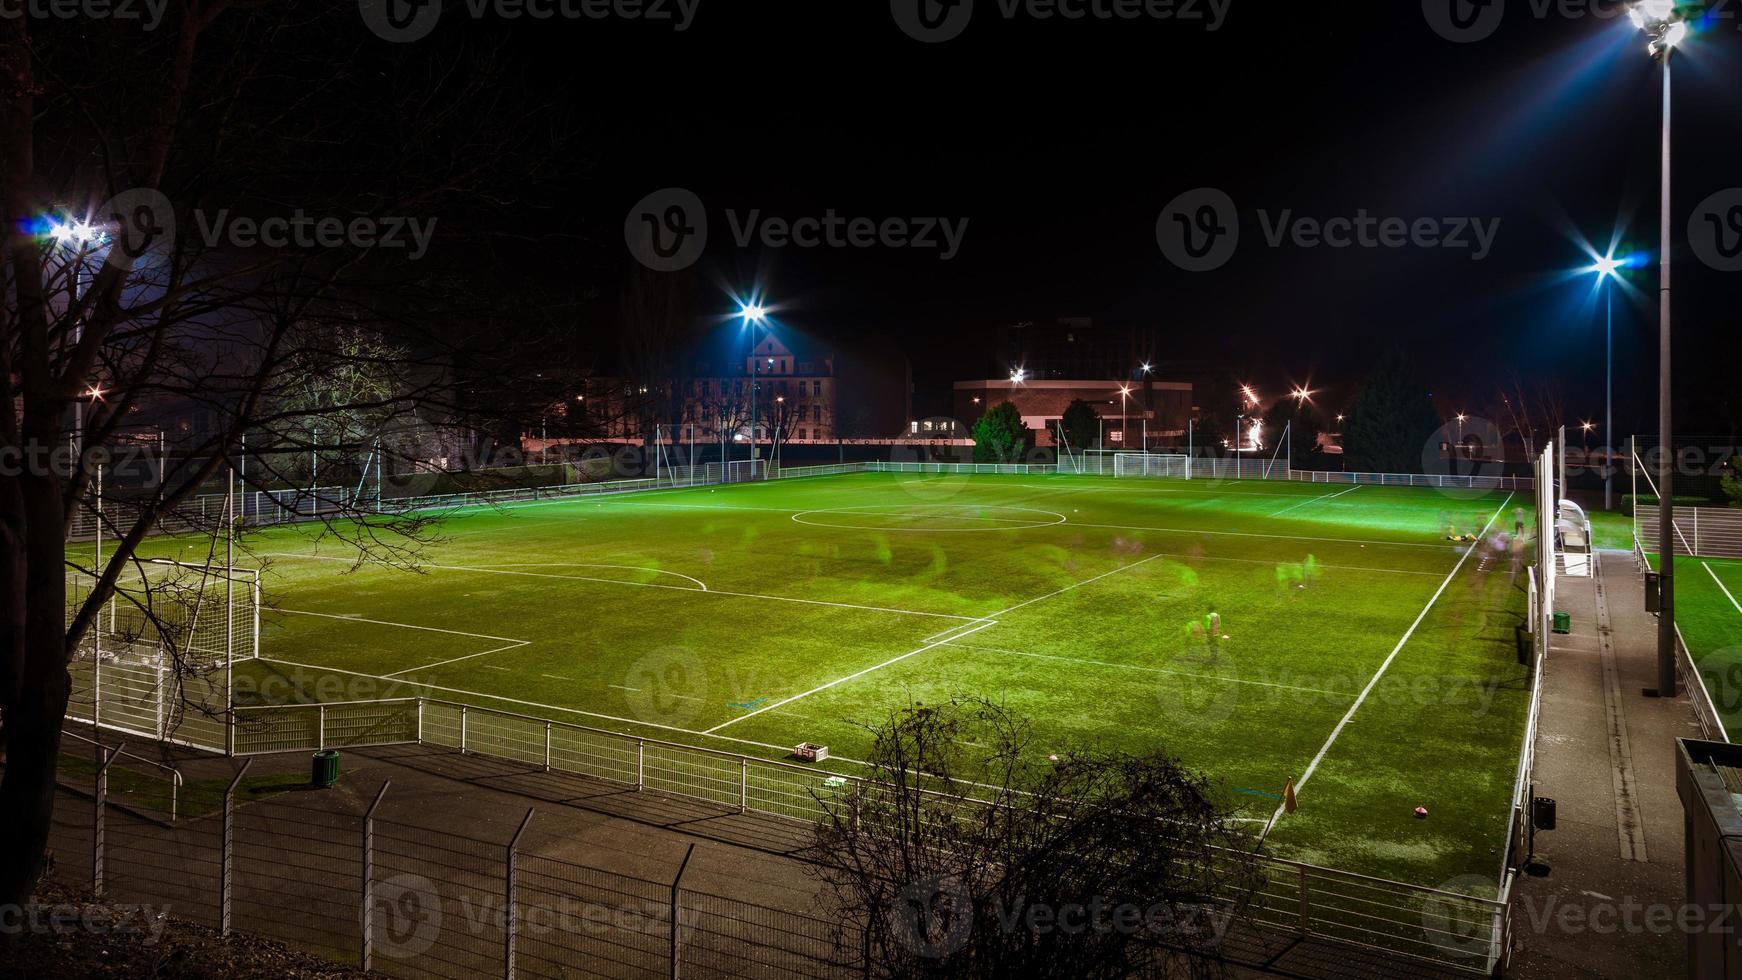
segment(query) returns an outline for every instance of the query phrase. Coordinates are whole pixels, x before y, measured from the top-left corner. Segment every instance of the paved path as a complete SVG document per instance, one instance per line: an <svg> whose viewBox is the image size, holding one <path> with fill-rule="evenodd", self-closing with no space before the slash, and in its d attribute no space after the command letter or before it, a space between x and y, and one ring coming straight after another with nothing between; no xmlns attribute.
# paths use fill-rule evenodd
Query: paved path
<svg viewBox="0 0 1742 980"><path fill-rule="evenodd" d="M1560 579L1559 610L1573 615L1573 633L1553 638L1544 673L1534 792L1558 801L1558 830L1537 834L1534 850L1547 875L1524 877L1515 891L1513 915L1514 951L1508 973L1513 976L1651 978L1685 976L1685 936L1648 918L1646 908L1679 909L1684 899L1682 810L1676 794L1674 739L1701 735L1684 692L1675 699L1647 698L1641 691L1655 686L1656 618L1644 611L1644 586L1629 552L1602 552L1596 579Z"/></svg>

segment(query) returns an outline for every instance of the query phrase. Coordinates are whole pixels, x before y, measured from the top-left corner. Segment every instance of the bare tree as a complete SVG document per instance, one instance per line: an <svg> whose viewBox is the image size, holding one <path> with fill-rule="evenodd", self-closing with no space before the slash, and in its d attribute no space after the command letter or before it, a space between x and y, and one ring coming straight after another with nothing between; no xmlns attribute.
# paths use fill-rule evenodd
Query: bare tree
<svg viewBox="0 0 1742 980"><path fill-rule="evenodd" d="M333 24L357 25L354 4L172 0L163 30L139 33L131 23L0 17L0 222L0 594L0 733L7 759L0 785L0 904L24 902L39 874L54 802L55 768L70 689L68 666L103 610L118 594L154 623L174 654L173 595L117 587L124 574L150 581L135 549L160 526L206 530L212 556L235 529L187 506L232 470L260 489L294 478L287 461L309 455L379 468L393 420L454 417L511 419L539 394L501 370L475 370L482 333L502 364L531 339L518 301L482 303L476 277L489 264L490 218L507 200L506 174L523 190L542 179L530 142L561 127L536 100L503 98L519 88L507 62L488 49L455 50L439 44L343 51ZM179 460L154 472L154 487L108 506L99 519L109 544L96 566L66 546L69 529L87 520L97 468L140 439L137 418L166 410L194 417ZM327 531L352 543L358 560L410 564L430 531L426 518L367 513L352 503L329 513ZM310 395L310 373L325 372L324 393ZM329 433L317 420L347 419ZM68 591L74 574L90 586Z"/></svg>
<svg viewBox="0 0 1742 980"><path fill-rule="evenodd" d="M1211 975L1220 971L1220 943L1231 920L1241 914L1255 881L1249 843L1212 797L1205 781L1166 757L1094 753L1045 754L1027 725L996 704L980 700L957 700L937 707L910 705L873 730L869 780L818 798L827 814L808 856L836 902L843 920L842 943L858 942L872 975L883 977L998 977L1121 978L1133 975Z"/></svg>

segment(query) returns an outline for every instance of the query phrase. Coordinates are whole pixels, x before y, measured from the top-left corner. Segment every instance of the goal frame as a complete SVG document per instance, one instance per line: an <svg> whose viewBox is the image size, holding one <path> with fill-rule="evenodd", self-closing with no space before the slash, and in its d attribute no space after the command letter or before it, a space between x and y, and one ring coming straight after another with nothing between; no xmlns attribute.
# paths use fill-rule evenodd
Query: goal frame
<svg viewBox="0 0 1742 980"><path fill-rule="evenodd" d="M1159 479L1193 479L1192 456L1184 454L1129 453L1115 454L1114 478L1140 477ZM1152 462L1159 464L1159 472L1153 472ZM1135 463L1137 472L1130 472Z"/></svg>

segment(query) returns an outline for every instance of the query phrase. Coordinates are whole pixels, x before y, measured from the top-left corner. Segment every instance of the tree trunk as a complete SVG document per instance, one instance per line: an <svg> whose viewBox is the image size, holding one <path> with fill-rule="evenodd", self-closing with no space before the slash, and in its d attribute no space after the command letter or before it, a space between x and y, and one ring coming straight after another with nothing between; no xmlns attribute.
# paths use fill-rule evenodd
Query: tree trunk
<svg viewBox="0 0 1742 980"><path fill-rule="evenodd" d="M42 870L55 801L55 775L63 723L70 692L66 650L66 577L64 567L63 515L57 480L50 475L28 474L12 480L6 499L8 544L16 544L21 529L23 548L10 548L0 576L0 624L6 645L17 645L4 653L19 674L0 694L0 711L4 712L6 764L0 787L0 874L0 906L18 906L27 901Z"/></svg>

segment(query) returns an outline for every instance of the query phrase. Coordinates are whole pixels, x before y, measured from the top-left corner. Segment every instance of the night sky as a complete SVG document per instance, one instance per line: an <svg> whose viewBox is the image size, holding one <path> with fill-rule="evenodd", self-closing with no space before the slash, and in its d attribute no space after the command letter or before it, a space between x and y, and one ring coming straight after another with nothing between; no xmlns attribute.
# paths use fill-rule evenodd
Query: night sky
<svg viewBox="0 0 1742 980"><path fill-rule="evenodd" d="M1233 0L1216 31L1205 20L1006 18L999 0L982 0L959 38L929 45L903 34L887 2L702 1L688 31L637 21L478 23L449 15L437 30L505 39L580 127L571 200L557 203L572 238L550 254L550 270L597 293L582 329L612 333L612 298L630 269L622 222L642 196L668 186L693 190L709 212L709 248L696 268L699 310L732 311L727 291L760 283L786 325L827 338L879 338L908 350L921 396L991 371L991 332L999 322L1078 316L1161 329L1167 357L1224 359L1263 387L1310 381L1335 407L1387 346L1401 344L1418 359L1442 404L1481 403L1512 377L1564 384L1570 413L1601 417L1602 319L1589 279L1562 275L1589 262L1578 236L1605 247L1614 231L1656 253L1659 76L1640 34L1614 12L1537 13L1544 3L1508 2L1493 36L1465 45L1442 38L1416 0L1287 5ZM1738 274L1713 271L1689 254L1685 237L1696 204L1742 182L1741 29L1721 18L1688 44L1676 63L1677 321L1685 432L1723 434L1742 424L1736 398ZM958 256L943 262L939 249L738 247L727 213L820 218L830 207L843 217L968 219ZM1377 217L1499 220L1491 253L1476 261L1474 248L1271 248L1262 223L1286 213L1325 221L1364 210ZM1223 190L1239 208L1243 239L1231 262L1210 273L1186 273L1170 263L1156 242L1157 215L1179 194L1202 186ZM1617 305L1617 431L1655 425L1655 253Z"/></svg>

